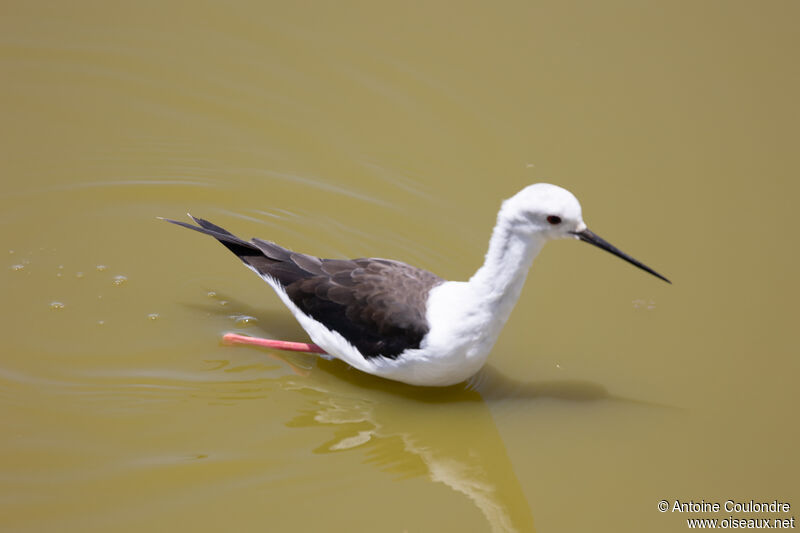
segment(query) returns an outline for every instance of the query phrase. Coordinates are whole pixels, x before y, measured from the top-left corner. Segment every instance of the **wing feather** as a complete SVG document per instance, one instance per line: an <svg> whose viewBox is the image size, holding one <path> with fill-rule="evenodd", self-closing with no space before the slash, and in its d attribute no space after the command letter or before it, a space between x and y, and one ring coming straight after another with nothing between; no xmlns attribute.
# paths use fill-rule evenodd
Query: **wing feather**
<svg viewBox="0 0 800 533"><path fill-rule="evenodd" d="M269 241L258 239L245 241L204 219L192 217L198 226L171 220L169 222L213 236L258 273L278 281L294 304L303 312L332 330L339 333L352 344L367 358L378 357L395 358L406 349L419 347L429 328L425 317L427 297L430 290L444 281L433 273L396 261L377 258L360 258L351 260L323 259L289 250Z"/></svg>

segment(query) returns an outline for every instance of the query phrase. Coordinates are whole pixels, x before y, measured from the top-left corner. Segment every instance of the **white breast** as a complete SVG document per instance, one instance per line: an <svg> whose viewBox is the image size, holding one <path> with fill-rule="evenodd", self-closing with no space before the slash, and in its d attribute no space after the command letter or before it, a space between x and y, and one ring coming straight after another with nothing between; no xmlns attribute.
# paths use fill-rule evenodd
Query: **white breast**
<svg viewBox="0 0 800 533"><path fill-rule="evenodd" d="M473 375L483 366L509 314L479 300L473 288L466 282L445 282L430 291L426 316L430 329L418 349L408 350L395 360L382 359L376 360L374 374L416 385L445 386L461 382Z"/></svg>

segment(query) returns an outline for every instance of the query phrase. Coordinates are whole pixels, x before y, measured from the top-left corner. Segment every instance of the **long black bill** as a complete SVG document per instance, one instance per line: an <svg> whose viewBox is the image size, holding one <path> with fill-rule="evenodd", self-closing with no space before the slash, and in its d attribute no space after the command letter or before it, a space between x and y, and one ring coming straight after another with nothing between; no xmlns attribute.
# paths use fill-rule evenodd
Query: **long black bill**
<svg viewBox="0 0 800 533"><path fill-rule="evenodd" d="M643 270L671 284L670 280L653 270L637 260L626 254L586 228L585 230L572 233L575 235L581 240L594 245L617 256Z"/></svg>

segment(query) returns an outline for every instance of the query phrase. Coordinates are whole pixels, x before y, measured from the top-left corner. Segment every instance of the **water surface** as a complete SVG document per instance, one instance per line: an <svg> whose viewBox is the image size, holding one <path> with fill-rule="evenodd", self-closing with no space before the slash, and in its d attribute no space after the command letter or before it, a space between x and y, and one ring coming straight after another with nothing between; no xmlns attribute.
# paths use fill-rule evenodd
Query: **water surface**
<svg viewBox="0 0 800 533"><path fill-rule="evenodd" d="M293 4L173 5L28 2L6 6L0 21L0 154L0 288L3 298L0 374L0 526L9 531L501 531L680 531L687 515L657 511L659 500L783 500L799 507L798 466L796 308L798 256L793 234L797 179L798 9L793 3L523 3L452 5ZM294 340L307 339L267 286L212 240L163 223L155 217L203 216L245 237L257 236L324 257L378 256L401 259L451 279L466 279L480 264L500 201L536 181L551 181L575 191L591 229L674 280L672 287L580 242L554 242L536 261L523 294L485 369L467 384L440 390L418 389L365 376L340 363L220 344L221 333L235 331Z"/></svg>

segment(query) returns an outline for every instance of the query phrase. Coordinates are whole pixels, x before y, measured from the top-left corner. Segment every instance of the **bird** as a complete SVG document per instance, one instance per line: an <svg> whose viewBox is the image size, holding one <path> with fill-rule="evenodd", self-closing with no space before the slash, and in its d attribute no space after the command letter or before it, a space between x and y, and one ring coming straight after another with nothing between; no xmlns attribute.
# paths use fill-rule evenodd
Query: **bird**
<svg viewBox="0 0 800 533"><path fill-rule="evenodd" d="M576 197L566 189L547 183L537 183L528 186L502 202L483 263L468 281L448 281L429 271L398 261L379 258L325 259L290 250L272 242L256 238L245 240L206 220L188 215L196 225L169 219L164 220L214 237L271 286L314 343L294 343L267 340L274 346L332 356L365 373L417 386L449 386L467 380L484 365L519 297L532 262L549 240L576 239L598 247L669 283L667 278L612 245L588 229L582 218L582 208Z"/></svg>

